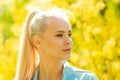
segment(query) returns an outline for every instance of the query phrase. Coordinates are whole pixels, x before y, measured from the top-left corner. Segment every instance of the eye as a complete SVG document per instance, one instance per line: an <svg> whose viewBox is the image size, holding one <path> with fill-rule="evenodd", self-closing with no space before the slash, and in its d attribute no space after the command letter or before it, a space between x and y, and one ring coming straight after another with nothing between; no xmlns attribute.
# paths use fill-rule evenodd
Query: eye
<svg viewBox="0 0 120 80"><path fill-rule="evenodd" d="M71 33L67 35L69 36L70 38L72 34Z"/></svg>
<svg viewBox="0 0 120 80"><path fill-rule="evenodd" d="M64 36L62 35L64 34L58 34L55 36L60 37Z"/></svg>

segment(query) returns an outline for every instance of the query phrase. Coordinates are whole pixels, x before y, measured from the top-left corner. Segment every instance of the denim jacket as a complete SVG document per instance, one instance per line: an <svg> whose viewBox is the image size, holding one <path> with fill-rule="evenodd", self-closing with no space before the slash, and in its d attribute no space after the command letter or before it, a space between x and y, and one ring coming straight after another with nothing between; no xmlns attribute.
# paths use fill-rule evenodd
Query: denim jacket
<svg viewBox="0 0 120 80"><path fill-rule="evenodd" d="M85 70L79 69L70 65L66 60L64 64L63 75L62 80L98 80L98 79L94 73L90 72ZM37 80L38 79L39 69L37 68L31 80Z"/></svg>

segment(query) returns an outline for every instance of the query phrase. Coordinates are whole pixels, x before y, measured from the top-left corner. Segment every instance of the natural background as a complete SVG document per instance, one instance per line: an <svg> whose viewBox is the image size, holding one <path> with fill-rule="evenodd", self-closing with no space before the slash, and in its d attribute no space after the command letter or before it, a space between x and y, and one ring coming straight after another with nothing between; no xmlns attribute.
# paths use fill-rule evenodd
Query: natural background
<svg viewBox="0 0 120 80"><path fill-rule="evenodd" d="M29 11L30 10L37 7L42 10L46 10L53 7L58 7L67 10L70 20L73 31L72 35L73 43L72 57L71 58L70 63L75 66L84 69L88 70L93 72L98 76L99 80L119 80L120 78L120 0L0 0L0 80L13 80L15 76L16 65L18 56L19 42L21 31L22 26L26 16Z"/></svg>

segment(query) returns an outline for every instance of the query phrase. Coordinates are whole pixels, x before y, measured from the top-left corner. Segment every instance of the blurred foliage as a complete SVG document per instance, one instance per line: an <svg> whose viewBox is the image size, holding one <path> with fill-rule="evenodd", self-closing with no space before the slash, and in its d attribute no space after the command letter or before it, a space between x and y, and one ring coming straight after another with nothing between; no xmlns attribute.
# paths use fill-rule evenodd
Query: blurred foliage
<svg viewBox="0 0 120 80"><path fill-rule="evenodd" d="M17 60L19 44L19 40L21 32L21 28L28 12L30 10L37 7L41 9L42 10L46 10L53 7L58 7L67 10L70 20L73 31L72 35L73 41L73 47L71 61L70 59L71 64L80 68L88 70L93 72L97 75L100 80L119 80L120 78L120 30L120 0L3 0L5 1L0 0L0 80L11 80L15 77L15 73Z"/></svg>

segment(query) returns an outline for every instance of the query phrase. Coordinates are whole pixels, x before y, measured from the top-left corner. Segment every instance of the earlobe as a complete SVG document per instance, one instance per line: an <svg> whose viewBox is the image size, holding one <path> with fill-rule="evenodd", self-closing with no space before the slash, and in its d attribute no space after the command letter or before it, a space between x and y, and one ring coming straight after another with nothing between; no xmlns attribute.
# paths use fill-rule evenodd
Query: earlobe
<svg viewBox="0 0 120 80"><path fill-rule="evenodd" d="M40 39L37 35L33 35L32 38L33 45L37 48L40 47Z"/></svg>

